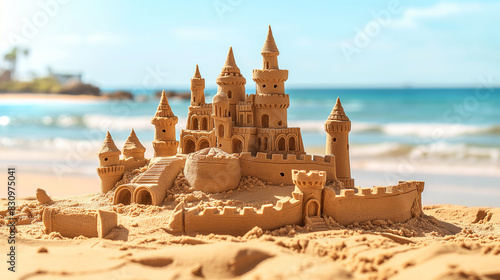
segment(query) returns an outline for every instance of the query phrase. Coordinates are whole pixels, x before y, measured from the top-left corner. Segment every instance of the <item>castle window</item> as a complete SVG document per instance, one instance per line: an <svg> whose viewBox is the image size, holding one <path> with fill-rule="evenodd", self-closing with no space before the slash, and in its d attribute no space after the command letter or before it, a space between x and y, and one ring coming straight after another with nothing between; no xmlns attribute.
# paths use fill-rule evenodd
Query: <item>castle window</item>
<svg viewBox="0 0 500 280"><path fill-rule="evenodd" d="M251 124L252 122L252 116L253 115L249 114L247 116L247 123Z"/></svg>
<svg viewBox="0 0 500 280"><path fill-rule="evenodd" d="M281 177L284 177L285 175L284 171L283 173L282 171L280 174Z"/></svg>
<svg viewBox="0 0 500 280"><path fill-rule="evenodd" d="M219 130L218 133L219 137L222 137L220 138L224 137L224 126L223 124L219 124L218 129Z"/></svg>
<svg viewBox="0 0 500 280"><path fill-rule="evenodd" d="M267 86L264 84L261 86L264 88Z"/></svg>
<svg viewBox="0 0 500 280"><path fill-rule="evenodd" d="M290 137L289 140L289 150L291 151L295 151L296 149L296 142L295 137Z"/></svg>
<svg viewBox="0 0 500 280"><path fill-rule="evenodd" d="M268 128L269 126L269 115L265 114L263 114L261 118L262 127L264 128Z"/></svg>
<svg viewBox="0 0 500 280"><path fill-rule="evenodd" d="M281 137L278 141L278 150L283 151L285 150L286 142L284 137Z"/></svg>
<svg viewBox="0 0 500 280"><path fill-rule="evenodd" d="M167 131L164 129L161 131L164 133Z"/></svg>
<svg viewBox="0 0 500 280"><path fill-rule="evenodd" d="M278 123L278 126L280 126L284 123L281 121L282 120L278 121L277 125Z"/></svg>
<svg viewBox="0 0 500 280"><path fill-rule="evenodd" d="M198 122L198 118L194 117L193 118L193 128L191 129L196 130L198 130L198 125L199 127Z"/></svg>
<svg viewBox="0 0 500 280"><path fill-rule="evenodd" d="M274 88L277 88L279 86L276 84L274 84Z"/></svg>
<svg viewBox="0 0 500 280"><path fill-rule="evenodd" d="M107 156L105 159L104 157L104 161L108 161L108 160Z"/></svg>
<svg viewBox="0 0 500 280"><path fill-rule="evenodd" d="M269 61L266 61L265 65L265 69L269 69Z"/></svg>
<svg viewBox="0 0 500 280"><path fill-rule="evenodd" d="M196 98L194 96L193 98L193 102L195 103L196 102Z"/></svg>
<svg viewBox="0 0 500 280"><path fill-rule="evenodd" d="M336 142L338 140L335 138L333 138L333 142Z"/></svg>
<svg viewBox="0 0 500 280"><path fill-rule="evenodd" d="M228 96L228 98L232 98L232 92L230 89L227 94Z"/></svg>
<svg viewBox="0 0 500 280"><path fill-rule="evenodd" d="M202 120L201 129L204 130L208 130L208 121L206 117L205 116Z"/></svg>

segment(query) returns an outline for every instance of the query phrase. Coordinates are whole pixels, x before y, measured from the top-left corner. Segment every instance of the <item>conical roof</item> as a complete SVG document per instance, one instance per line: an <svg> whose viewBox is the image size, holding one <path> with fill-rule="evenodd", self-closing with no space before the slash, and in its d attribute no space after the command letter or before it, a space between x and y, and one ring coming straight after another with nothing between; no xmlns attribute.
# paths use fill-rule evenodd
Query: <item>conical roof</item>
<svg viewBox="0 0 500 280"><path fill-rule="evenodd" d="M105 138L103 143L98 153L100 155L105 155L103 154L112 155L119 155L122 153L121 152L116 146L109 132L110 131L108 131Z"/></svg>
<svg viewBox="0 0 500 280"><path fill-rule="evenodd" d="M261 51L261 54L274 54L279 55L279 51L276 45L272 32L270 25L269 27L267 36L263 47Z"/></svg>
<svg viewBox="0 0 500 280"><path fill-rule="evenodd" d="M230 47L229 50L226 60L221 72L224 73L240 73L240 69L237 66L234 57L232 47Z"/></svg>
<svg viewBox="0 0 500 280"><path fill-rule="evenodd" d="M337 98L336 103L332 110L330 115L328 118L328 120L334 120L345 121L349 121L349 119L346 115L342 106L341 102L339 98Z"/></svg>
<svg viewBox="0 0 500 280"><path fill-rule="evenodd" d="M141 144L134 130L133 128L127 140L124 145L123 149L124 153L126 151L134 151L145 152L146 148Z"/></svg>
<svg viewBox="0 0 500 280"><path fill-rule="evenodd" d="M199 70L198 64L196 64L196 68L195 73L193 77L193 78L200 79L202 78Z"/></svg>
<svg viewBox="0 0 500 280"><path fill-rule="evenodd" d="M159 118L159 117L163 118L170 117L174 117L174 115L169 105L168 100L166 96L165 92L163 89L161 96L160 102L155 115L155 118Z"/></svg>

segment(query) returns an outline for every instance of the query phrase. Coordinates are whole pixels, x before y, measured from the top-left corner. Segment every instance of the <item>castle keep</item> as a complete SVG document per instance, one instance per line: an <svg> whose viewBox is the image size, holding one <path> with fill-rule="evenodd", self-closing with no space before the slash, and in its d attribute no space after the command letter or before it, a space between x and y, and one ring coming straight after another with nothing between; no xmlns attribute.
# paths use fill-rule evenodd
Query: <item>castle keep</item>
<svg viewBox="0 0 500 280"><path fill-rule="evenodd" d="M171 108L163 91L157 111L151 121L155 129L153 145L154 157L150 159L144 158L145 147L140 143L133 129L123 148L123 158L108 132L99 153L100 165L96 170L101 179L101 192L105 193L114 189L114 204L125 204L136 203L158 205L162 204L176 177L182 172L191 186L196 190L208 193L226 192L236 189L242 177L255 177L276 186L282 185L295 186L295 190L275 204L264 205L258 209L253 207L224 207L188 208L183 202L177 205L170 221L171 232L181 233L223 233L241 235L255 226L265 229L274 229L291 224L310 225L314 230L327 229L323 217L328 216L342 224L347 224L377 219L390 219L394 221L404 221L421 214L421 195L425 183L417 181L400 182L393 186L368 188L355 187L350 168L349 149L349 133L352 125L338 98L324 126L327 136L325 156L307 155L304 149L300 128L287 126L287 111L289 104L289 95L285 93L285 83L288 78L288 71L278 67L278 50L270 26L262 51L262 68L253 70L252 77L256 85L256 94L246 94L245 89L246 81L237 65L231 47L217 80L218 90L211 103L205 101L205 82L197 65L191 84L191 97L186 128L181 131L179 142L175 135L175 125L178 121ZM138 169L138 175L123 184L123 174Z"/></svg>

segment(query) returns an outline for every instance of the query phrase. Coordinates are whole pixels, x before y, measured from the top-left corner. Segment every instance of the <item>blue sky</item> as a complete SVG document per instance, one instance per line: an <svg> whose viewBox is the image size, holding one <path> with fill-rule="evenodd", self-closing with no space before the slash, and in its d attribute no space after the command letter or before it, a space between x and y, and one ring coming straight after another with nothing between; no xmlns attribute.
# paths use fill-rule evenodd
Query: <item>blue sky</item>
<svg viewBox="0 0 500 280"><path fill-rule="evenodd" d="M247 81L247 87L253 87L250 70L261 67L260 51L265 40L267 25L271 25L280 52L279 67L290 70L287 87L454 86L476 86L485 79L500 86L500 3L496 1L386 1L315 1L259 1L237 0L181 1L140 1L8 0L0 0L0 52L4 54L14 43L31 48L31 56L20 61L19 68L25 75L31 70L43 75L49 65L55 72L82 72L86 81L105 87L187 88L197 63L209 87L215 87L215 79L223 65L229 46L233 47L236 61Z"/></svg>

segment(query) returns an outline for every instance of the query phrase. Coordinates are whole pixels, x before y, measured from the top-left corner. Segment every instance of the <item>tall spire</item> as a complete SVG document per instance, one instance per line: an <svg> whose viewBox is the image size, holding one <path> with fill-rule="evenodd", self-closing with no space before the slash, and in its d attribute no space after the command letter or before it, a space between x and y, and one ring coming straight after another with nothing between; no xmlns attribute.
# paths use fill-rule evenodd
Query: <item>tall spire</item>
<svg viewBox="0 0 500 280"><path fill-rule="evenodd" d="M126 151L132 151L145 152L146 149L145 148L140 142L133 128L132 130L126 142L125 142L123 150Z"/></svg>
<svg viewBox="0 0 500 280"><path fill-rule="evenodd" d="M349 119L346 115L343 108L339 96L336 101L336 103L332 110L330 116L327 118L330 120L349 121Z"/></svg>
<svg viewBox="0 0 500 280"><path fill-rule="evenodd" d="M199 70L198 64L196 64L196 68L195 73L193 77L194 78L200 79L202 78Z"/></svg>
<svg viewBox="0 0 500 280"><path fill-rule="evenodd" d="M279 55L279 51L276 45L272 32L270 25L269 26L267 37L263 47L261 51L261 54L272 54Z"/></svg>
<svg viewBox="0 0 500 280"><path fill-rule="evenodd" d="M229 50L225 63L222 69L222 72L225 73L240 73L240 69L237 66L234 57L232 47L230 47Z"/></svg>
<svg viewBox="0 0 500 280"><path fill-rule="evenodd" d="M168 100L166 96L165 91L163 90L161 95L161 99L155 115L155 118L160 118L173 117L174 115L169 105Z"/></svg>
<svg viewBox="0 0 500 280"><path fill-rule="evenodd" d="M98 153L99 154L119 155L122 153L121 152L116 146L109 132L108 130L104 141Z"/></svg>

